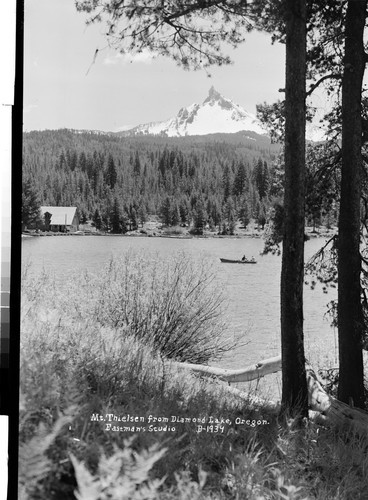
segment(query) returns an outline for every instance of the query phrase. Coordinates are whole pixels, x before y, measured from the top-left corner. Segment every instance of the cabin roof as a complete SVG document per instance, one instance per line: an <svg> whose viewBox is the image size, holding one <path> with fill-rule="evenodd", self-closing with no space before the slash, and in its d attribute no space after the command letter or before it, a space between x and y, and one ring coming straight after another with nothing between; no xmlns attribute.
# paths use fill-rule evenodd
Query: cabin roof
<svg viewBox="0 0 368 500"><path fill-rule="evenodd" d="M73 220L76 213L77 207L65 207L45 206L41 206L41 210L42 218L46 212L51 213L51 218L50 225L72 225Z"/></svg>

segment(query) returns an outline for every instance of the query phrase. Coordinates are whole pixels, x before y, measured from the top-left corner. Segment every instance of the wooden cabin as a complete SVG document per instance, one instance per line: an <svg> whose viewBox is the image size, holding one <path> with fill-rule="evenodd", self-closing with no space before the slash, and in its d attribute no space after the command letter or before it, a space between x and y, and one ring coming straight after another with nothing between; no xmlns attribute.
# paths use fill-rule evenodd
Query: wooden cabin
<svg viewBox="0 0 368 500"><path fill-rule="evenodd" d="M47 231L60 232L73 232L79 230L79 220L77 211L77 207L63 207L45 206L41 206L41 214L44 224L43 229Z"/></svg>

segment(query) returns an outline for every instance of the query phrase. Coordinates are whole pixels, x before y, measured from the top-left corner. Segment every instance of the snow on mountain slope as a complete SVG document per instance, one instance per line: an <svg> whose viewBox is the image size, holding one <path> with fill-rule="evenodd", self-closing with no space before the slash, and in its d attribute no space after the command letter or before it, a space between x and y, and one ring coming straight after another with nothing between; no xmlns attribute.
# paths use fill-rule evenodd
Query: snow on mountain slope
<svg viewBox="0 0 368 500"><path fill-rule="evenodd" d="M245 130L255 132L259 134L266 134L266 132L262 127L260 122L256 117L228 99L224 97L211 86L208 96L202 104L193 104L186 108L182 108L175 117L163 122L154 122L140 125L124 133L124 135L166 135L169 137L175 137L197 135L203 135L217 133L234 133Z"/></svg>

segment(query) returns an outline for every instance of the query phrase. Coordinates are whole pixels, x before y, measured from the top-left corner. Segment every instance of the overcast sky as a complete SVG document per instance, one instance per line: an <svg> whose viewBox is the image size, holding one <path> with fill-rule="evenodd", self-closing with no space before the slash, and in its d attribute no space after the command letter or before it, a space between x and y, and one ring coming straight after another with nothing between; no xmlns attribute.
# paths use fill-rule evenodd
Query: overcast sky
<svg viewBox="0 0 368 500"><path fill-rule="evenodd" d="M145 55L138 58L124 57L109 49L103 36L104 25L85 26L86 15L76 12L73 0L25 0L24 110L24 130L67 128L117 131L151 121L165 120L177 114L180 108L205 99L211 86L250 112L255 114L255 105L260 102L271 102L283 96L277 91L284 86L284 45L271 45L270 36L258 33L250 34L243 46L229 52L234 62L231 66L210 69L211 78L203 71L184 71L169 59L159 58L153 60ZM95 49L99 49L98 57L92 65Z"/></svg>

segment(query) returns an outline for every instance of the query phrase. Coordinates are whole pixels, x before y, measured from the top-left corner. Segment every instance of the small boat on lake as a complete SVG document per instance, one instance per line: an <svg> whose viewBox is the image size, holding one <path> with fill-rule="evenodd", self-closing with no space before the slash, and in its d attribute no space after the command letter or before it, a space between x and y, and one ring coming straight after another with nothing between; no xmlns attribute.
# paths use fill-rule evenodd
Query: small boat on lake
<svg viewBox="0 0 368 500"><path fill-rule="evenodd" d="M256 264L257 262L257 261L253 259L249 260L248 259L242 260L244 259L236 260L223 258L219 258L222 263L226 263L243 264Z"/></svg>

